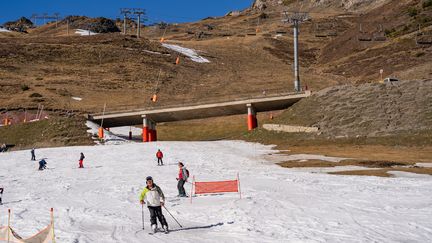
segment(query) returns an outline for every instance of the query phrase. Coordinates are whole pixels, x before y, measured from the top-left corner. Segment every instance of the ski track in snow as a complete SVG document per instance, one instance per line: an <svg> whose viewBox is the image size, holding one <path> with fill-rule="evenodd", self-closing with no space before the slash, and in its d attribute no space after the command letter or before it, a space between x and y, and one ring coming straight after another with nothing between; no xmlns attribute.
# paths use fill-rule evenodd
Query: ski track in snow
<svg viewBox="0 0 432 243"><path fill-rule="evenodd" d="M432 177L412 178L392 178L341 176L322 174L314 174L282 168L265 159L265 155L276 152L269 146L236 141L219 141L215 142L177 142L127 143L120 145L90 146L37 149L36 154L38 159L46 156L49 170L37 171L37 162L30 162L30 151L19 151L0 154L0 185L6 188L2 199L7 204L0 207L0 224L4 226L7 222L7 207L12 209L12 226L23 236L30 236L50 223L49 208L54 207L57 242L269 242L432 242ZM164 214L173 232L167 235L161 234L149 235L149 213L145 207L145 230L142 232L141 211L138 196L144 186L146 175L152 175L167 197L167 207L185 228L180 228L164 209ZM191 173L199 181L234 179L240 171L242 199L235 193L194 197L191 205L188 198L177 198L176 179L178 169L175 163L183 160ZM155 153L159 147L165 153L165 166L156 166ZM77 169L80 151L85 154L84 169ZM186 191L190 194L190 184L186 184Z"/></svg>
<svg viewBox="0 0 432 243"><path fill-rule="evenodd" d="M199 55L198 54L195 50L187 48L182 47L177 45L163 43L162 46L164 47L180 53L190 58L192 61L200 63L208 63L211 62L207 59Z"/></svg>

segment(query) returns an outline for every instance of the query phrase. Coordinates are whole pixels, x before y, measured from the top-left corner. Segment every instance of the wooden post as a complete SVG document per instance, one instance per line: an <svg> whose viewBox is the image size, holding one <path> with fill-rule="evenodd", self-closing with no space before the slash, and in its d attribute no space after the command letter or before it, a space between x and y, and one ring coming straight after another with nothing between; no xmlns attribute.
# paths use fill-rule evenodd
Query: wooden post
<svg viewBox="0 0 432 243"><path fill-rule="evenodd" d="M7 242L9 243L10 241L10 232L11 234L10 227L10 219L11 215L10 217L11 213L11 211L12 210L8 209L8 229Z"/></svg>
<svg viewBox="0 0 432 243"><path fill-rule="evenodd" d="M238 188L239 193L240 197L240 200L242 198L241 193L240 181L239 177L239 173L237 173Z"/></svg>
<svg viewBox="0 0 432 243"><path fill-rule="evenodd" d="M191 186L190 201L192 205L193 188L194 188L195 180L195 176L193 176L192 186Z"/></svg>
<svg viewBox="0 0 432 243"><path fill-rule="evenodd" d="M51 222L52 230L51 228L52 232L52 242L55 243L55 239L54 224L54 219L53 212L53 208L51 208L51 214L50 212L51 216Z"/></svg>

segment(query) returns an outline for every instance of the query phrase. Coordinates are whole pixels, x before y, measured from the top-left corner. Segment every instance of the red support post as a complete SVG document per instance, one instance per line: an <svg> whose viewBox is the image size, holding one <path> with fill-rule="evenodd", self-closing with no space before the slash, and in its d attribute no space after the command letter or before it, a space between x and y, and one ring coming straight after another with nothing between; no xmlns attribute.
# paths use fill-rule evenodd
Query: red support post
<svg viewBox="0 0 432 243"><path fill-rule="evenodd" d="M248 130L251 131L257 127L258 126L258 122L256 117L256 113L251 103L247 105L248 115L247 121L248 123Z"/></svg>
<svg viewBox="0 0 432 243"><path fill-rule="evenodd" d="M148 140L149 142L153 142L157 141L157 136L156 123L154 121L150 120L148 120L149 127L148 134Z"/></svg>
<svg viewBox="0 0 432 243"><path fill-rule="evenodd" d="M149 139L149 122L148 118L144 115L143 116L143 123L142 136L143 142L147 142L151 141Z"/></svg>
<svg viewBox="0 0 432 243"><path fill-rule="evenodd" d="M148 132L149 142L151 142L155 141L154 138L153 123L150 119L149 122L149 130Z"/></svg>

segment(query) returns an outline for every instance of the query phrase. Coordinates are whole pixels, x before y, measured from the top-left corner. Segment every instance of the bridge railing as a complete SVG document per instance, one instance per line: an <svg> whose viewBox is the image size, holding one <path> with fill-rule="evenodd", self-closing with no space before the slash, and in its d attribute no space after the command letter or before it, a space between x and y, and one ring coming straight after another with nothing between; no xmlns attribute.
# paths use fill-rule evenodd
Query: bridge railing
<svg viewBox="0 0 432 243"><path fill-rule="evenodd" d="M152 103L150 105L146 104L127 105L116 105L113 110L107 109L104 114L106 115L113 114L121 112L130 112L149 111L163 109L178 108L180 107L205 105L229 102L243 101L253 99L269 98L285 96L290 95L294 95L305 94L305 91L299 92L270 92L266 91L265 93L257 94L252 94L248 96L238 97L238 95L232 95L217 97L212 97L208 99L203 99L191 101L190 99L181 101L176 101L176 105L158 105L158 102ZM103 114L103 112L98 112L90 115L91 117L95 116L99 116Z"/></svg>

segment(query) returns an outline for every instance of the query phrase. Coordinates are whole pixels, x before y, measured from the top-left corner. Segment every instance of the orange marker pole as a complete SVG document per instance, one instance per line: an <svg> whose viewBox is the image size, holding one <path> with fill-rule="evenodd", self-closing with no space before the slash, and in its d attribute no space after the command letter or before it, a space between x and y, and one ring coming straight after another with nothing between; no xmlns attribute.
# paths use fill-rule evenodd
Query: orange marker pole
<svg viewBox="0 0 432 243"><path fill-rule="evenodd" d="M98 137L101 139L105 138L104 137L104 131L103 127L99 127L98 130Z"/></svg>

